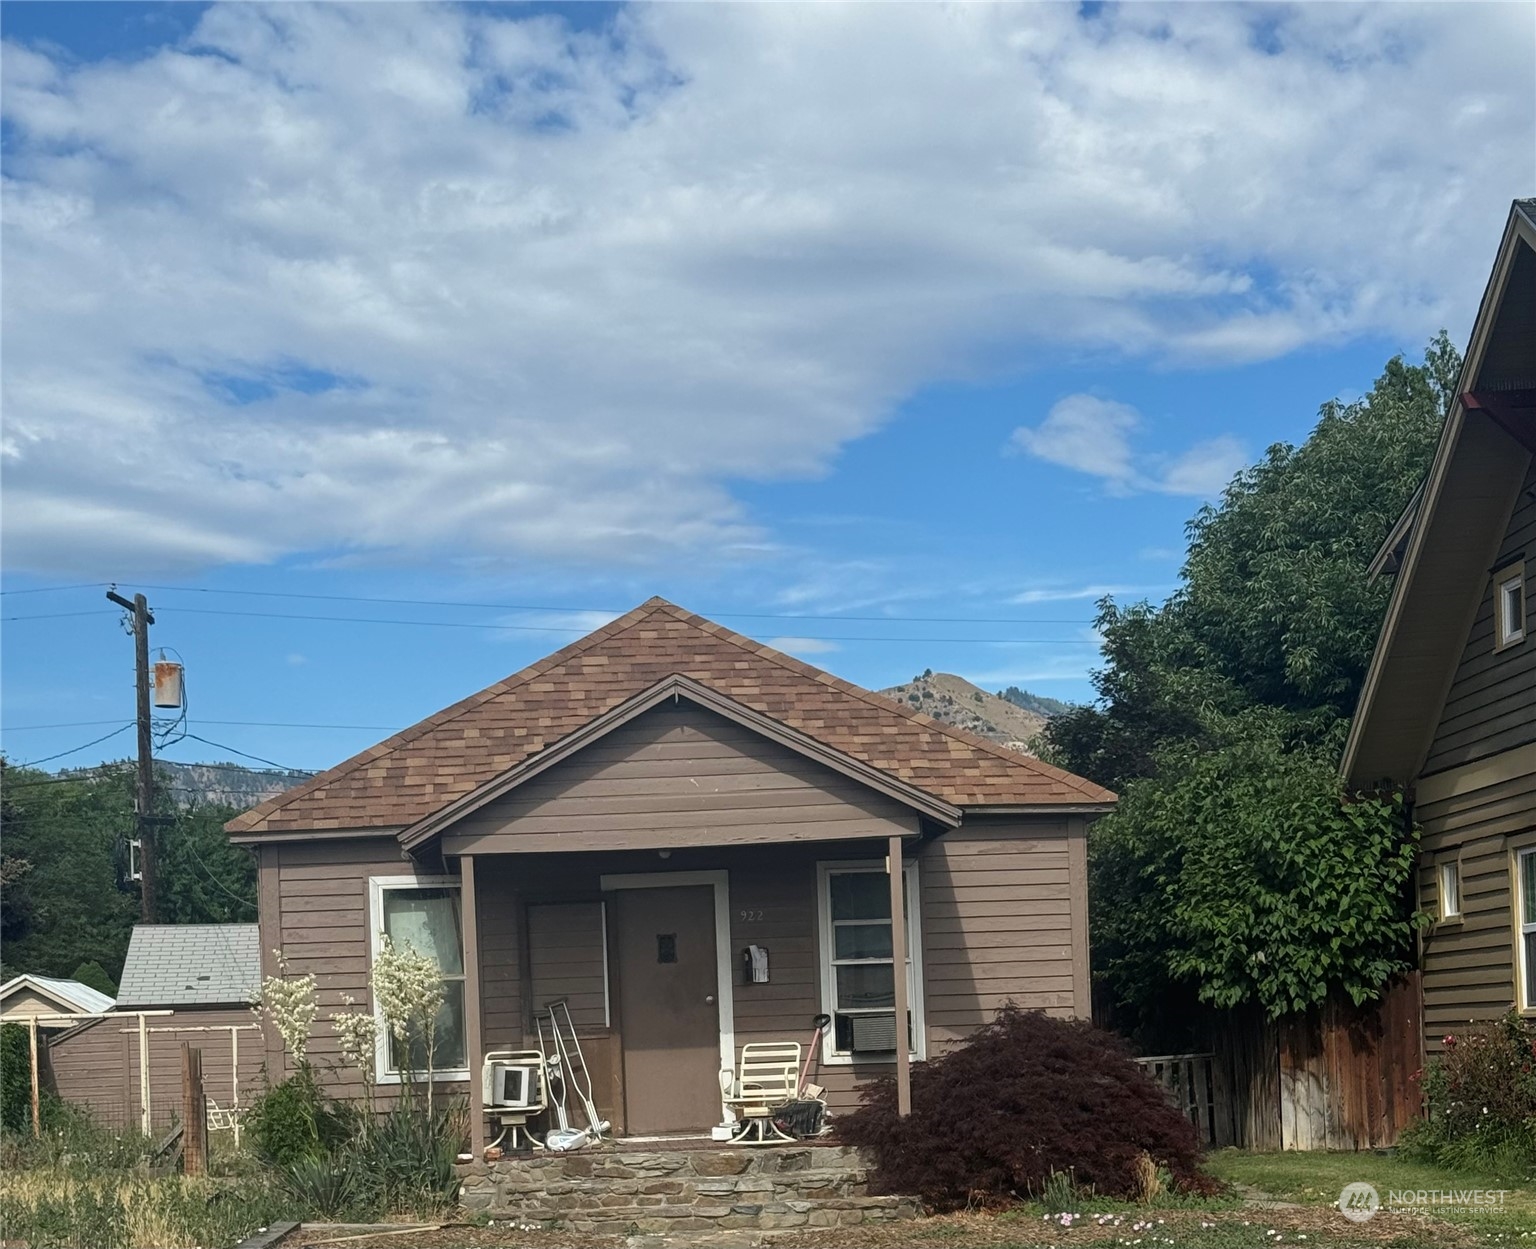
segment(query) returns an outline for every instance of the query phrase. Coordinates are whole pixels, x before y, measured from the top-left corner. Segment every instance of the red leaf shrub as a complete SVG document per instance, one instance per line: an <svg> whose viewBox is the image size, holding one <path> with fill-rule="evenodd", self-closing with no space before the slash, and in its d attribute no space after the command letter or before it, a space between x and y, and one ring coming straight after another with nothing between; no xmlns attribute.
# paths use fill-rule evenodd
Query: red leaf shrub
<svg viewBox="0 0 1536 1249"><path fill-rule="evenodd" d="M1215 1192L1220 1184L1199 1170L1200 1152L1193 1125L1168 1103L1159 1087L1137 1066L1122 1040L1085 1022L1060 1020L1008 1004L961 1048L912 1069L912 1113L898 1119L894 1077L884 1077L863 1086L861 1108L836 1122L839 1141L866 1149L873 1158L872 1186L876 1192L915 1195L937 1210L1006 1202L1040 1192L1053 1171L1070 1173L1077 1186L1117 1197L1134 1198L1144 1183L1137 1178L1137 1159L1145 1152L1184 1191Z"/></svg>

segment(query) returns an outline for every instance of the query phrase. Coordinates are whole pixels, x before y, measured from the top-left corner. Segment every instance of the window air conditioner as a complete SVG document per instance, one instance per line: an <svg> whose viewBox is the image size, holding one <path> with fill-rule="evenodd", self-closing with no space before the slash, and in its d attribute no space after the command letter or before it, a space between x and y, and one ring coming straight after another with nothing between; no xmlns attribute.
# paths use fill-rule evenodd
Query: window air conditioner
<svg viewBox="0 0 1536 1249"><path fill-rule="evenodd" d="M483 1070L483 1101L488 1108L529 1109L543 1106L539 1075L539 1061L535 1060L487 1060Z"/></svg>
<svg viewBox="0 0 1536 1249"><path fill-rule="evenodd" d="M887 1014L872 1014L840 1015L837 1019L838 1033L847 1035L847 1050L855 1054L866 1053L892 1054L896 1048L896 1018L894 1012Z"/></svg>

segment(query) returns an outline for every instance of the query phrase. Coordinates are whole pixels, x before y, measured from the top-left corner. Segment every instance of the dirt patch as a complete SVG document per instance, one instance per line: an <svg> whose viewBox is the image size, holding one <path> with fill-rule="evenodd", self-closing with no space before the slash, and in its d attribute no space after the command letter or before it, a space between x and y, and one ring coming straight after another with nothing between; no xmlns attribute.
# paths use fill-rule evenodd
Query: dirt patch
<svg viewBox="0 0 1536 1249"><path fill-rule="evenodd" d="M1295 1249L1364 1249L1385 1244L1397 1249L1473 1249L1493 1243L1475 1228L1384 1211L1365 1224L1352 1224L1331 1208L1295 1207L1271 1210L1161 1211L1079 1215L1064 1226L1060 1219L1012 1212L1001 1215L957 1214L860 1227L752 1234L751 1241L784 1249L1060 1249L1073 1245L1135 1246L1139 1249L1245 1249L1252 1246L1291 1246ZM489 1226L455 1225L428 1231L334 1242L334 1249L623 1249L626 1237L586 1235L500 1220ZM335 1233L303 1228L283 1240L282 1249L333 1242ZM708 1245L709 1235L692 1242L682 1238L667 1243Z"/></svg>

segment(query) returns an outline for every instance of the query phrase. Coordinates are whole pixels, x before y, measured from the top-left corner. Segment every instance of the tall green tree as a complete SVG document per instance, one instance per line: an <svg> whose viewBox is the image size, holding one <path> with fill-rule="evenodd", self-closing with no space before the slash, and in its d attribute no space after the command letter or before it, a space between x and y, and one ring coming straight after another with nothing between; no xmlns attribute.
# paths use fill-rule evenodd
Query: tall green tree
<svg viewBox="0 0 1536 1249"><path fill-rule="evenodd" d="M139 907L138 889L124 879L124 847L135 826L133 768L127 763L110 765L91 774L59 776L0 763L0 834L4 837L5 861L0 880L0 947L6 977L25 971L67 978L92 963L110 984L118 981ZM171 821L157 830L159 877L159 923L248 922L256 918L255 864L250 851L230 845L221 826L239 810L213 803L181 809L170 801L170 785L158 787L157 812Z"/></svg>
<svg viewBox="0 0 1536 1249"><path fill-rule="evenodd" d="M1177 590L1162 606L1099 604L1106 664L1095 676L1096 702L1052 719L1041 744L1048 758L1121 792L1121 808L1094 827L1091 856L1095 968L1132 1020L1149 1025L1193 998L1223 1007L1256 1001L1272 1015L1305 1008L1337 990L1364 1001L1407 962L1414 924L1407 888L1414 855L1399 795L1346 796L1334 768L1391 587L1366 581L1366 565L1426 472L1461 361L1443 333L1416 366L1394 357L1363 399L1324 404L1312 435L1300 446L1277 444L1229 485L1218 505L1203 507L1187 526L1188 552Z"/></svg>

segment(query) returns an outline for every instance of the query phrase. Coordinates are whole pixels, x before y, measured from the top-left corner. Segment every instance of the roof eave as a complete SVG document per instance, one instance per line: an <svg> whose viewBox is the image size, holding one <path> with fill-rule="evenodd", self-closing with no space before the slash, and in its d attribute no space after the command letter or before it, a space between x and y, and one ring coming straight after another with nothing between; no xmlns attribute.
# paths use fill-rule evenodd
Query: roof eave
<svg viewBox="0 0 1536 1249"><path fill-rule="evenodd" d="M1536 249L1536 223L1526 214L1522 201L1513 203L1474 323L1455 391L1430 471L1420 488L1416 513L1359 697L1339 765L1339 777L1348 785L1373 784L1384 777L1356 777L1356 769L1372 720L1371 714L1407 599L1412 591L1416 566L1434 520L1436 505L1467 414L1460 397L1471 389L1480 371L1487 342L1499 310L1518 247L1522 244ZM1404 783L1413 779L1407 775L1391 778Z"/></svg>

